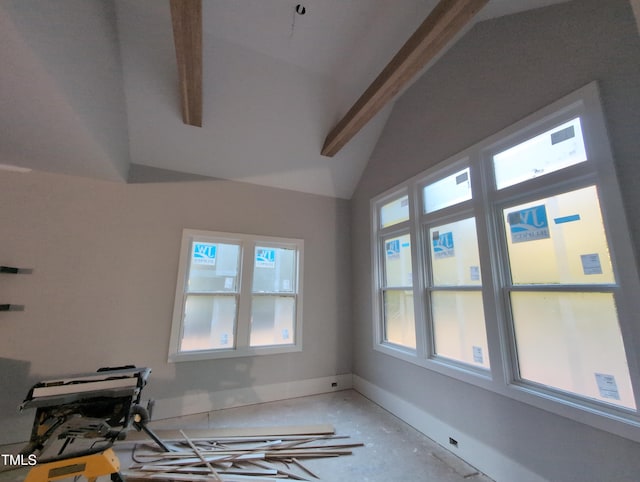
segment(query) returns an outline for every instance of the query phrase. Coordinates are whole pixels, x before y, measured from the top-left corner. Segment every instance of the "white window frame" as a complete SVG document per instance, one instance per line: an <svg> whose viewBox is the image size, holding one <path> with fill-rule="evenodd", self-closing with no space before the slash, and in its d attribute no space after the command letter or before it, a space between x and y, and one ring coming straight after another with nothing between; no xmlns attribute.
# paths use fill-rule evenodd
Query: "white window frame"
<svg viewBox="0 0 640 482"><path fill-rule="evenodd" d="M171 330L168 361L175 362L276 354L302 351L303 277L304 240L295 238L284 238L258 235L183 229ZM240 248L240 269L237 292L237 308L234 347L191 351L180 351L183 328L184 310L187 294L187 286L189 271L191 248L193 241L239 244ZM251 311L253 279L256 246L291 249L297 252L297 265L296 278L292 283L292 294L282 295L295 298L295 324L294 342L286 345L250 346Z"/></svg>
<svg viewBox="0 0 640 482"><path fill-rule="evenodd" d="M386 354L548 411L636 441L640 441L640 325L636 320L640 307L640 286L635 255L630 238L596 82L584 87L429 169L375 197L370 202L372 244L374 349ZM506 297L509 262L503 237L502 208L505 204L545 197L596 184L612 262L617 283L615 287L619 321L637 409L631 410L593 401L518 379L514 337ZM482 370L435 356L428 312L427 281L430 275L426 268L429 258L426 219L453 219L464 212L476 218L486 330L491 370ZM378 248L380 233L378 215L380 207L402 193L408 194L410 206L409 224L411 233L417 349L413 353L384 343L381 333L383 320L380 305L380 277L381 261ZM587 155L587 161L499 190L495 188L492 160L493 155L576 117L580 117ZM470 168L473 199L427 215L423 214L422 187L467 166Z"/></svg>

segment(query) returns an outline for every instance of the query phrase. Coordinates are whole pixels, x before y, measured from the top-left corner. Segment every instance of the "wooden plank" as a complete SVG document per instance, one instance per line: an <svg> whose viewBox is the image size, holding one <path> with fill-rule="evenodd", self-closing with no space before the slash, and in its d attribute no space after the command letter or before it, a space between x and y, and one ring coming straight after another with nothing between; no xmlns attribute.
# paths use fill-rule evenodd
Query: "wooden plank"
<svg viewBox="0 0 640 482"><path fill-rule="evenodd" d="M321 478L303 464L296 458L292 458L292 462L305 472L313 477L317 479Z"/></svg>
<svg viewBox="0 0 640 482"><path fill-rule="evenodd" d="M429 15L347 113L329 133L321 151L322 155L333 157L350 140L429 63L433 59L442 51L445 47L472 19L489 0L441 0Z"/></svg>
<svg viewBox="0 0 640 482"><path fill-rule="evenodd" d="M249 437L255 440L259 437L267 437L324 435L330 435L335 434L335 428L329 424L318 424L316 425L286 426L254 427L234 427L226 428L186 430L185 432L192 441L205 440L215 441L221 439L236 437ZM184 440L178 430L153 430L162 441L182 441ZM144 432L128 431L126 441L137 441L150 440Z"/></svg>
<svg viewBox="0 0 640 482"><path fill-rule="evenodd" d="M183 120L185 124L194 126L202 127L203 100L202 95L202 71L203 67L202 54L202 0L170 0L170 6L179 80L179 86Z"/></svg>
<svg viewBox="0 0 640 482"><path fill-rule="evenodd" d="M198 456L210 471L214 479L221 482L222 480L213 467L203 456L198 449L184 433L181 429L180 432L184 438L191 447L196 455Z"/></svg>
<svg viewBox="0 0 640 482"><path fill-rule="evenodd" d="M123 472L122 474L127 482L135 482L153 480L182 481L185 482L211 482L211 475L191 474L165 473L151 473L143 474L136 472ZM245 475L241 475L227 474L222 482L243 482L247 481L258 482L281 482L282 478Z"/></svg>

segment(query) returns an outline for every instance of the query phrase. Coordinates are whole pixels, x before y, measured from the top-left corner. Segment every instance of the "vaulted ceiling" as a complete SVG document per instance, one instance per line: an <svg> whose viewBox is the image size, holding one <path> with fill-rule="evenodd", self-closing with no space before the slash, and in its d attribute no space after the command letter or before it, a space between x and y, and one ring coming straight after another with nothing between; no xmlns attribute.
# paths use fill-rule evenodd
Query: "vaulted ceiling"
<svg viewBox="0 0 640 482"><path fill-rule="evenodd" d="M439 2L427 0L202 0L202 128L184 124L169 0L0 0L0 165L19 167L122 182L128 179L131 164L203 176L228 179L349 199L383 128L393 103L387 104L332 157L321 154L327 136ZM477 21L552 4L563 0L491 0L457 36L463 35Z"/></svg>

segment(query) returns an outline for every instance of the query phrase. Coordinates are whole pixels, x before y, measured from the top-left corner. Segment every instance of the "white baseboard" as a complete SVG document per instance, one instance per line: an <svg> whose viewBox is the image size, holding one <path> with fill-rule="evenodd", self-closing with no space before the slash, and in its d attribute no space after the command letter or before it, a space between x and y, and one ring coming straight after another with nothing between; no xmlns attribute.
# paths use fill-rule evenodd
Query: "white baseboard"
<svg viewBox="0 0 640 482"><path fill-rule="evenodd" d="M153 415L154 420L163 419L223 409L294 398L348 389L352 388L352 374L347 374L340 375L250 387L209 392L202 390L195 392L188 392L179 397L156 400Z"/></svg>
<svg viewBox="0 0 640 482"><path fill-rule="evenodd" d="M543 478L483 443L456 429L446 424L422 409L379 387L356 375L353 375L353 388L360 393L393 414L430 438L443 447L483 473L497 481L542 482L547 482ZM455 439L458 443L458 447L454 447L449 443L449 438Z"/></svg>

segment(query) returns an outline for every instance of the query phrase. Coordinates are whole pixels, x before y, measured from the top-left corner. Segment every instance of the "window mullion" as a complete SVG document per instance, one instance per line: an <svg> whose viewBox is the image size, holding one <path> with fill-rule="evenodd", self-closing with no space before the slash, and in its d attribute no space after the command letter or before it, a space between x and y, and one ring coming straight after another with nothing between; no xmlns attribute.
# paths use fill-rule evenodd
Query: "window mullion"
<svg viewBox="0 0 640 482"><path fill-rule="evenodd" d="M236 331L236 337L237 341L236 346L237 349L248 349L249 345L251 318L252 286L253 269L255 258L255 242L242 242L242 255L241 276L238 297L238 313Z"/></svg>

